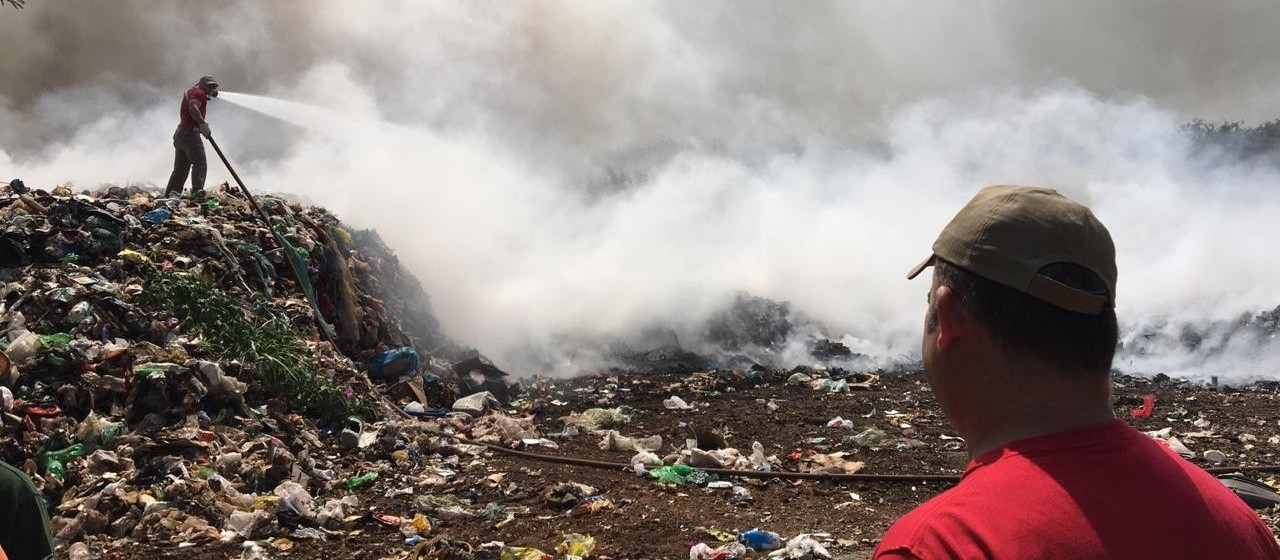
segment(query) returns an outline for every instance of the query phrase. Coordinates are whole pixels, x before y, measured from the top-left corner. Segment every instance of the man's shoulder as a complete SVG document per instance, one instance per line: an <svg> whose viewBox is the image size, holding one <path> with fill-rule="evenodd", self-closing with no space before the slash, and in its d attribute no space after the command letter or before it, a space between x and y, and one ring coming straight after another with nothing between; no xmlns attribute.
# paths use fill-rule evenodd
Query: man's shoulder
<svg viewBox="0 0 1280 560"><path fill-rule="evenodd" d="M1059 447L1034 445L1016 446L984 460L977 460L960 484L911 511L892 526L882 540L878 551L907 551L920 558L954 557L954 551L1002 551L1006 557L1041 557L1048 551L1080 558L1105 557L1108 551L1125 550L1123 557L1171 557L1154 552L1188 552L1182 557L1207 558L1200 543L1228 541L1243 549L1271 547L1269 534L1254 542L1261 525L1250 510L1209 474L1168 452L1142 434L1116 428L1109 443L1100 437L1091 445ZM1241 551L1240 558L1266 557ZM1128 512L1140 510L1145 513L1135 520ZM1159 546L1151 545L1151 539L1162 534Z"/></svg>
<svg viewBox="0 0 1280 560"><path fill-rule="evenodd" d="M897 520L888 530L882 538L878 550L886 551L896 549L913 550L922 545L926 547L939 539L963 529L965 524L966 496L972 489L970 485L962 484L934 497Z"/></svg>
<svg viewBox="0 0 1280 560"><path fill-rule="evenodd" d="M34 484L26 474L4 461L0 461L0 499L10 499L17 496L37 494L38 492Z"/></svg>
<svg viewBox="0 0 1280 560"><path fill-rule="evenodd" d="M207 95L204 90L199 87L193 87L185 91L184 96L188 99L203 100L207 100Z"/></svg>

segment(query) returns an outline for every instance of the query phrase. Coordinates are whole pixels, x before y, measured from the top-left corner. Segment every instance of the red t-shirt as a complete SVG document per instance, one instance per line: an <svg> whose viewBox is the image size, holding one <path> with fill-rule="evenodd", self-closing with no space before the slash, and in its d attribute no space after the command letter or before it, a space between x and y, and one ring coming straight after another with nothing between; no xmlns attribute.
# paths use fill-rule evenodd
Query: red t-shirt
<svg viewBox="0 0 1280 560"><path fill-rule="evenodd" d="M1208 473L1177 456L1164 445L1118 421L1018 441L971 460L960 483L904 516L888 530L873 556L875 560L1000 559L1162 559L1280 559L1280 548L1271 532L1244 502Z"/></svg>
<svg viewBox="0 0 1280 560"><path fill-rule="evenodd" d="M204 90L199 87L193 87L184 93L180 109L180 127L194 128L198 127L198 123L194 120L190 114L189 105L189 100L196 100L198 104L201 120L205 119L208 96Z"/></svg>

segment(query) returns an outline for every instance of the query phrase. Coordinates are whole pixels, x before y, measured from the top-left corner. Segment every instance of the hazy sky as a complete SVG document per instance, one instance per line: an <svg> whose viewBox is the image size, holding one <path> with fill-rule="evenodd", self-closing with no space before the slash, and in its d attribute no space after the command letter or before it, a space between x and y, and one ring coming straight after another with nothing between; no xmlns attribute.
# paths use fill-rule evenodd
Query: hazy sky
<svg viewBox="0 0 1280 560"><path fill-rule="evenodd" d="M1069 82L1106 99L1144 95L1182 117L1258 121L1280 116L1280 52L1275 42L1280 10L1270 1L986 2L583 2L278 1L120 1L38 0L23 10L0 11L0 36L5 37L0 94L18 121L41 118L37 131L9 126L0 135L5 145L25 148L108 108L145 108L206 72L219 76L228 90L258 93L289 90L326 65L340 65L386 116L439 126L472 126L478 121L533 144L629 150L646 143L693 137L722 142L760 143L759 135L777 142L802 142L815 133L838 138L860 133L905 103L976 87L1034 87ZM745 117L764 131L737 130Z"/></svg>
<svg viewBox="0 0 1280 560"><path fill-rule="evenodd" d="M624 337L654 325L670 326L695 345L701 320L739 290L789 301L840 330L857 350L892 359L916 352L924 287L902 280L952 213L984 183L1050 184L1092 205L1114 231L1120 259L1120 310L1131 337L1157 329L1176 332L1176 320L1226 319L1279 304L1269 287L1280 281L1280 258L1272 248L1280 202L1274 170L1192 160L1176 126L1195 117L1253 123L1280 117L1280 60L1275 43L1280 7L1268 1L990 2L740 2L120 1L30 0L25 10L0 9L0 175L20 176L36 187L58 183L165 182L180 92L203 74L217 75L226 91L265 95L323 108L283 105L258 98L216 99L209 111L214 133L254 189L293 192L325 205L355 225L377 228L425 283L449 332L517 366L530 354L557 356L564 337ZM1135 366L1190 375L1275 376L1277 349L1249 341L1225 358L1168 354L1126 358ZM290 125L245 109L246 105L292 121ZM230 179L214 162L210 182Z"/></svg>

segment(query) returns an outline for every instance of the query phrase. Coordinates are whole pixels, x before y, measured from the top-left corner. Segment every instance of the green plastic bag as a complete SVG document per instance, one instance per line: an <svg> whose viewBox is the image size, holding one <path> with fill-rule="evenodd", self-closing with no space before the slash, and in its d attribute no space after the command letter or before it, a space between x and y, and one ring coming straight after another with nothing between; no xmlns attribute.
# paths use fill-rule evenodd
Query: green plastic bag
<svg viewBox="0 0 1280 560"><path fill-rule="evenodd" d="M688 476L693 473L696 469L688 465L679 464L662 467L648 471L650 475L658 479L659 482L667 484L682 484L686 482Z"/></svg>

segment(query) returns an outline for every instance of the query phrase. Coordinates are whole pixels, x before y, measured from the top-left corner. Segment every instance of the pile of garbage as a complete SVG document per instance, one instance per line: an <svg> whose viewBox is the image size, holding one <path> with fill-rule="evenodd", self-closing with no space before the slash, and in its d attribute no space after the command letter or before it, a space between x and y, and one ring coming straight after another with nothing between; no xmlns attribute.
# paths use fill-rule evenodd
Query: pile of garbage
<svg viewBox="0 0 1280 560"><path fill-rule="evenodd" d="M377 479L378 468L343 463L333 449L359 450L379 443L363 424L389 419L445 416L458 396L482 391L495 402L505 402L514 390L501 370L443 337L420 287L372 231L352 231L322 208L301 206L279 197L248 197L224 184L199 202L161 197L152 189L114 186L79 193L63 185L43 192L14 181L0 190L0 393L3 416L0 458L28 473L49 502L57 547L97 538L120 542L171 542L186 547L214 540L249 539L269 525L275 549L285 550L290 539L319 539L352 516L367 515L356 497L342 492ZM412 517L403 524L421 529L423 521Z"/></svg>
<svg viewBox="0 0 1280 560"><path fill-rule="evenodd" d="M420 286L372 231L353 231L326 211L269 195L252 200L224 185L199 202L161 198L143 187L32 191L12 183L0 191L0 458L30 474L48 502L59 553L76 559L142 557L156 552L253 559L343 554L356 557L497 560L646 557L818 559L871 550L889 522L947 485L924 476L889 484L835 485L824 479L907 473L957 475L967 462L966 443L947 426L922 376L844 370L852 351L824 337L810 341L816 364L780 370L746 359L741 367L715 367L671 338L656 350L628 355L641 376L614 369L566 380L534 376L517 384L498 365L444 337ZM1116 378L1117 407L1138 426L1201 464L1272 463L1280 440L1268 415L1280 389L1265 386L1239 395L1156 376L1151 379ZM725 347L779 346L795 317L788 307L746 298L721 324ZM1274 503L1263 518L1277 524Z"/></svg>

